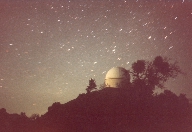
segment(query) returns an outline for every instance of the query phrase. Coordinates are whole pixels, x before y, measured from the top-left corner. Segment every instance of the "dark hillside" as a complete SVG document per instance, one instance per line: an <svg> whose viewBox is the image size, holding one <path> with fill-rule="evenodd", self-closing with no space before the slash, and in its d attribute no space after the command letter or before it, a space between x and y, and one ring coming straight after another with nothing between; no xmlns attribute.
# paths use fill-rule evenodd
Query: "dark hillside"
<svg viewBox="0 0 192 132"><path fill-rule="evenodd" d="M86 94L80 94L76 99L72 100L65 104L60 104L59 102L53 103L53 105L48 108L48 112L40 117L36 115L32 117L28 118L25 113L17 114L8 114L5 109L0 109L0 124L1 122L0 131L3 132L22 132L26 131L31 132L118 132L120 131L125 132L129 131L140 132L192 132L191 109L191 104L189 104L189 100L182 94L177 96L170 91L166 90L162 94L153 96L138 96L142 94L131 88L130 89L124 88L105 88L105 89L98 91L91 92Z"/></svg>
<svg viewBox="0 0 192 132"><path fill-rule="evenodd" d="M176 95L169 91L165 91L165 93L149 98L136 98L133 93L131 95L130 90L126 89L115 89L107 88L102 90L92 92L88 94L83 94L79 95L76 99L69 102L65 104L55 103L51 106L46 114L41 117L41 120L44 125L55 130L62 131L110 131L108 132L115 131L172 131L189 131L190 127L190 116L189 105L188 100L184 97Z"/></svg>

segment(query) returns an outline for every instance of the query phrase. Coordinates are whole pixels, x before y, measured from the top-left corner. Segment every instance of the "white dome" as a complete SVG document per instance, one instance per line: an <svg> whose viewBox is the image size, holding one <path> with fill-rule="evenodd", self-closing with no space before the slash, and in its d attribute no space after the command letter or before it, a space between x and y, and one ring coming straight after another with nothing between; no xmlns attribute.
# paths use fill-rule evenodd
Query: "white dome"
<svg viewBox="0 0 192 132"><path fill-rule="evenodd" d="M118 78L125 78L129 77L128 71L125 69L121 67L114 67L108 71L106 75L105 79L110 79L115 78L113 79Z"/></svg>
<svg viewBox="0 0 192 132"><path fill-rule="evenodd" d="M108 71L105 78L105 85L106 87L115 88L119 88L126 85L126 84L130 83L130 76L129 71L121 67L114 67Z"/></svg>

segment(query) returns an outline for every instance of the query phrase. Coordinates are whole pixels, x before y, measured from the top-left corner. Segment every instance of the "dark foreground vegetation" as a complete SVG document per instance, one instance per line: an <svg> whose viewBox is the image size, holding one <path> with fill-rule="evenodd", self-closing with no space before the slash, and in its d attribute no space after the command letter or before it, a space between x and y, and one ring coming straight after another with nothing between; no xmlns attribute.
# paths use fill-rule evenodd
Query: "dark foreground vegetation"
<svg viewBox="0 0 192 132"><path fill-rule="evenodd" d="M127 81L121 88L103 88L100 90L95 90L95 82L91 79L87 88L87 94L81 94L75 99L65 104L61 104L58 102L53 103L53 105L48 108L48 112L40 117L34 114L32 117L28 118L25 113L17 114L8 114L5 109L0 109L0 132L192 132L192 113L189 101L183 93L178 96L169 90L164 90L164 92L160 94L153 94L153 90L156 88L163 88L163 85L166 80L172 77L176 77L178 73L181 73L179 67L175 64L170 63L165 59L161 57L157 57L151 62L140 60L134 63L131 70L129 71L132 77L132 82Z"/></svg>
<svg viewBox="0 0 192 132"><path fill-rule="evenodd" d="M1 109L0 114L0 122L1 126L0 131L3 132L66 132L99 132L97 131L110 132L129 131L140 132L191 132L192 128L191 129L192 120L190 106L188 100L184 95L177 96L170 91L165 91L159 95L149 98L141 99L143 98L136 98L134 92L130 93L127 89L115 89L107 88L102 90L80 95L77 99L71 101L65 104L55 103L48 108L48 112L40 117L35 118L33 119L29 118L24 115L10 114L6 113L5 109Z"/></svg>

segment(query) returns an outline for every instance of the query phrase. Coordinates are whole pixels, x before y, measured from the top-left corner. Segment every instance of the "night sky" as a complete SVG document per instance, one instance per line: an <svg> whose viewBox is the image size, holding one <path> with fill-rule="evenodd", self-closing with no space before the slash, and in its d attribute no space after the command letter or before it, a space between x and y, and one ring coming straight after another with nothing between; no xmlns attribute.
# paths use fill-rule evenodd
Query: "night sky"
<svg viewBox="0 0 192 132"><path fill-rule="evenodd" d="M174 61L178 61L178 64L186 74L170 80L166 85L167 89L170 89L177 94L181 93L185 93L188 98L192 98L192 39L192 1L188 0L27 0L1 0L0 3L0 100L0 108L6 108L7 112L12 113L17 113L24 112L28 115L35 113L44 114L47 110L48 106L51 106L55 102L65 103L75 98L80 94L84 92L90 78L95 78L97 86L103 83L107 71L112 67L119 66L130 69L132 63L140 59L150 60L159 55L170 58Z"/></svg>

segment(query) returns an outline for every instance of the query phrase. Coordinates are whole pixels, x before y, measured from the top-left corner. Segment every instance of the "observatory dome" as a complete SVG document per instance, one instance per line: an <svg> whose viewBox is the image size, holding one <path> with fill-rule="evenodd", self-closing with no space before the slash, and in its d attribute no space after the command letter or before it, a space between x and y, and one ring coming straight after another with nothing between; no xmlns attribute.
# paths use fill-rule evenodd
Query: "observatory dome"
<svg viewBox="0 0 192 132"><path fill-rule="evenodd" d="M129 71L124 68L120 67L114 67L108 71L105 78L105 83L106 87L118 88L124 84L125 83L131 82L130 81L130 76Z"/></svg>

